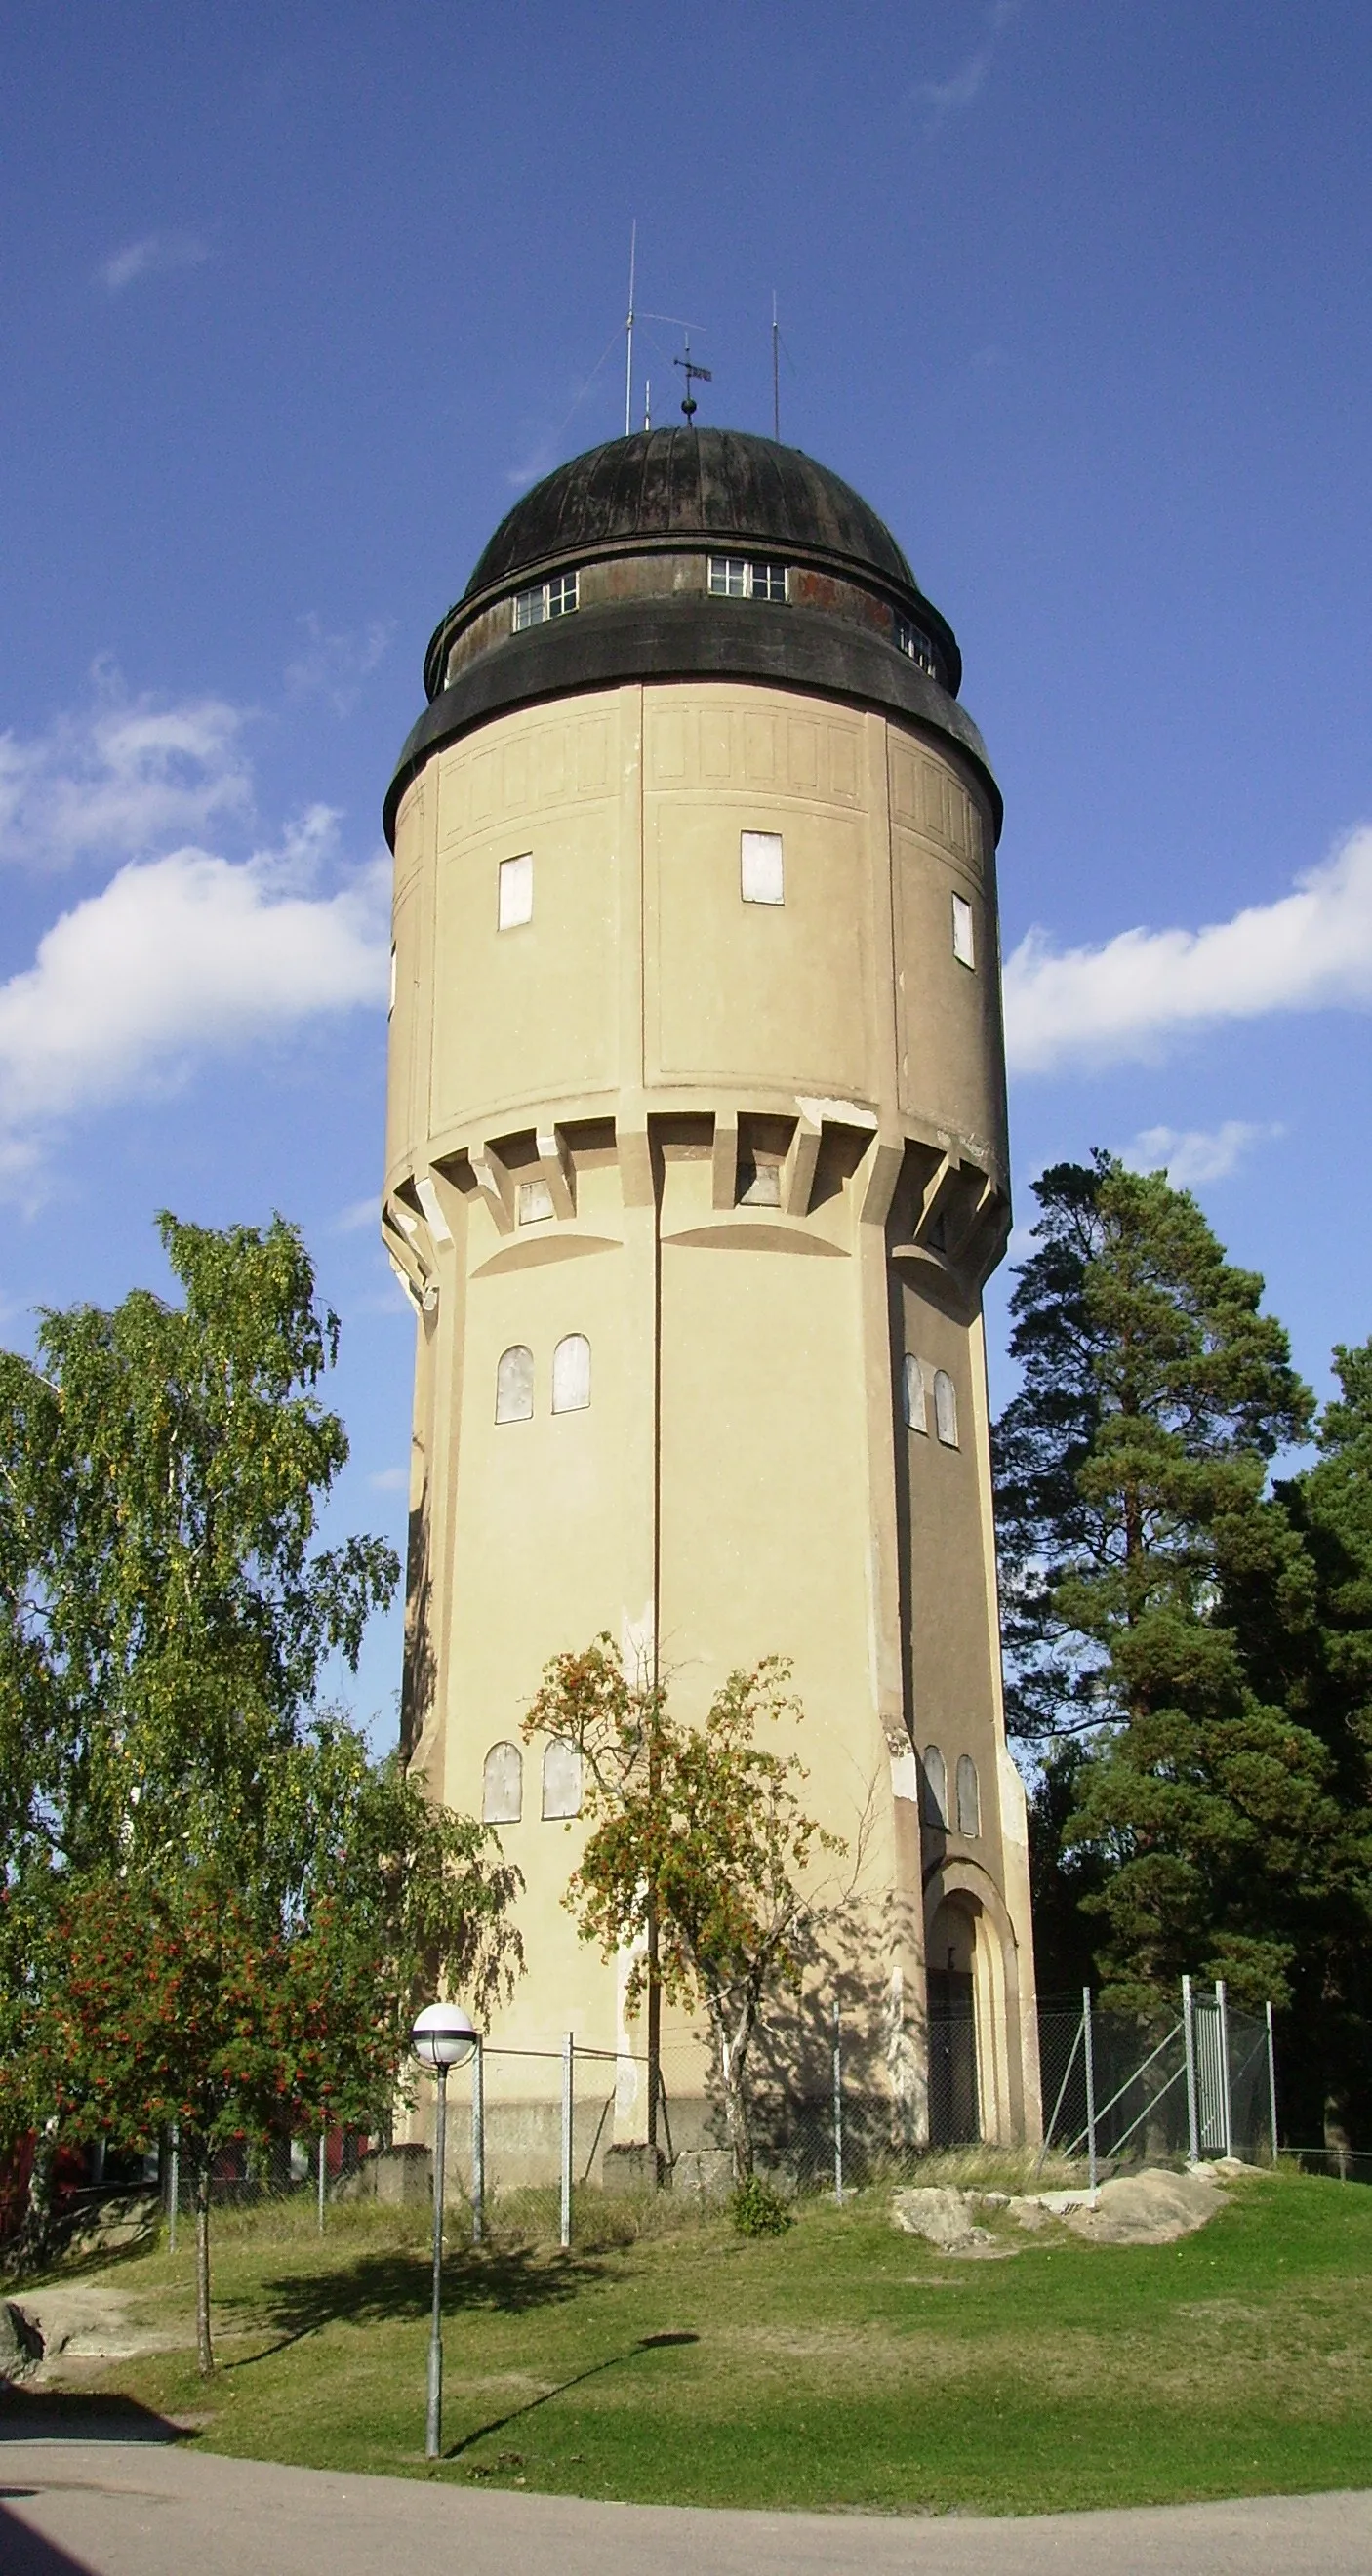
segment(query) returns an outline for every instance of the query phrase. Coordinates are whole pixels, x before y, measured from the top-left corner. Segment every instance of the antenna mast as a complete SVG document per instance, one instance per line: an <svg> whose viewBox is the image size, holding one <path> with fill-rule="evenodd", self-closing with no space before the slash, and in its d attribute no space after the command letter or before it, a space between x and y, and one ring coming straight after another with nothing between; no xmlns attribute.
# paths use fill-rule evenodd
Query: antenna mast
<svg viewBox="0 0 1372 2576"><path fill-rule="evenodd" d="M633 347L635 314L634 307L636 252L636 218L631 221L631 241L628 306L626 329L627 342L625 410L625 437L631 434Z"/></svg>
<svg viewBox="0 0 1372 2576"><path fill-rule="evenodd" d="M772 323L771 328L773 403L773 438L779 443L780 435L779 390L779 329L776 292L774 288L772 299Z"/></svg>

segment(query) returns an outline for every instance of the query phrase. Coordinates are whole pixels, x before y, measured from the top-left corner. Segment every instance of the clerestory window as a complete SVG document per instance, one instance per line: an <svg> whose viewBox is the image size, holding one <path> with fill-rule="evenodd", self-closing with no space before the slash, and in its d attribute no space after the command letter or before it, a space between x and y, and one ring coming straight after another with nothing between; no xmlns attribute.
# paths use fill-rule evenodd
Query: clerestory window
<svg viewBox="0 0 1372 2576"><path fill-rule="evenodd" d="M513 606L514 632L520 632L553 618L574 611L579 605L579 573L574 571L554 576L517 594Z"/></svg>
<svg viewBox="0 0 1372 2576"><path fill-rule="evenodd" d="M784 564L731 556L711 556L708 568L708 585L710 593L717 596L785 602L787 596L787 570Z"/></svg>
<svg viewBox="0 0 1372 2576"><path fill-rule="evenodd" d="M928 635L907 617L896 611L894 615L894 639L898 648L921 669L936 680L941 680L941 671L935 647Z"/></svg>

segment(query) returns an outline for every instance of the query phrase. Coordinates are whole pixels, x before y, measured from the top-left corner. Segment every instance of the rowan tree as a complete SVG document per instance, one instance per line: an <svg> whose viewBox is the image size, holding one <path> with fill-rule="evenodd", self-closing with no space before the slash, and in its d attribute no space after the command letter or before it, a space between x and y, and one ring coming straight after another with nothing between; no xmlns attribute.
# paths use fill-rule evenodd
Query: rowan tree
<svg viewBox="0 0 1372 2576"><path fill-rule="evenodd" d="M659 1681L630 1680L614 1642L604 1633L586 1650L550 1661L523 1728L526 1738L544 1734L575 1746L581 1756L589 1831L565 1898L584 1939L599 1942L606 1958L629 1952L628 2007L635 2011L647 1990L649 1925L656 1930L657 1970L667 2000L705 2009L737 2183L752 2174L754 2155L748 2079L750 2052L769 1998L801 1978L808 1937L826 1900L811 1872L820 1853L841 1853L846 1845L803 1812L794 1786L806 1776L797 1755L778 1753L754 1741L759 1725L800 1719L785 1661L774 1656L728 1677L698 1728L676 1718Z"/></svg>

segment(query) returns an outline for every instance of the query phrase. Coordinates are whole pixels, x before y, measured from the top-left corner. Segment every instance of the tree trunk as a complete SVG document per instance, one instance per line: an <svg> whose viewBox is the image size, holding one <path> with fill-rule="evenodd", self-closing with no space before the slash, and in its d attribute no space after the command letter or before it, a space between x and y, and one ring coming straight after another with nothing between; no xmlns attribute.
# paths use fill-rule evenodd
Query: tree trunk
<svg viewBox="0 0 1372 2576"><path fill-rule="evenodd" d="M210 2197L211 2159L208 2151L202 2151L197 2160L195 2176L196 2254L196 2323L198 2367L201 2377L210 2378L214 2369L210 2319Z"/></svg>
<svg viewBox="0 0 1372 2576"><path fill-rule="evenodd" d="M754 2166L754 2151L744 2077L747 2040L732 2044L722 2025L717 2025L717 2043L721 2080L723 2085L727 2135L733 2159L735 2184L740 2186L752 2177Z"/></svg>
<svg viewBox="0 0 1372 2576"><path fill-rule="evenodd" d="M46 2260L52 2254L54 2233L54 2178L57 2141L57 2120L50 2117L36 2133L24 2218L7 2263L8 2270L23 2271Z"/></svg>

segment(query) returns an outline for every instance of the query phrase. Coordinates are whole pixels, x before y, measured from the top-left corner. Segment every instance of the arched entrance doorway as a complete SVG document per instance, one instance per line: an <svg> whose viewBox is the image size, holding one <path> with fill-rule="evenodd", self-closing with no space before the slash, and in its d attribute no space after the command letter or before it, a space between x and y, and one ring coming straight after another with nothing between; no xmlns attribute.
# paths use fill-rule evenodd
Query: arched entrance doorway
<svg viewBox="0 0 1372 2576"><path fill-rule="evenodd" d="M976 1920L970 1907L949 1896L939 1903L930 1928L927 1956L930 2145L940 2147L978 2141L982 2133L978 2080L978 2042L975 1982Z"/></svg>

